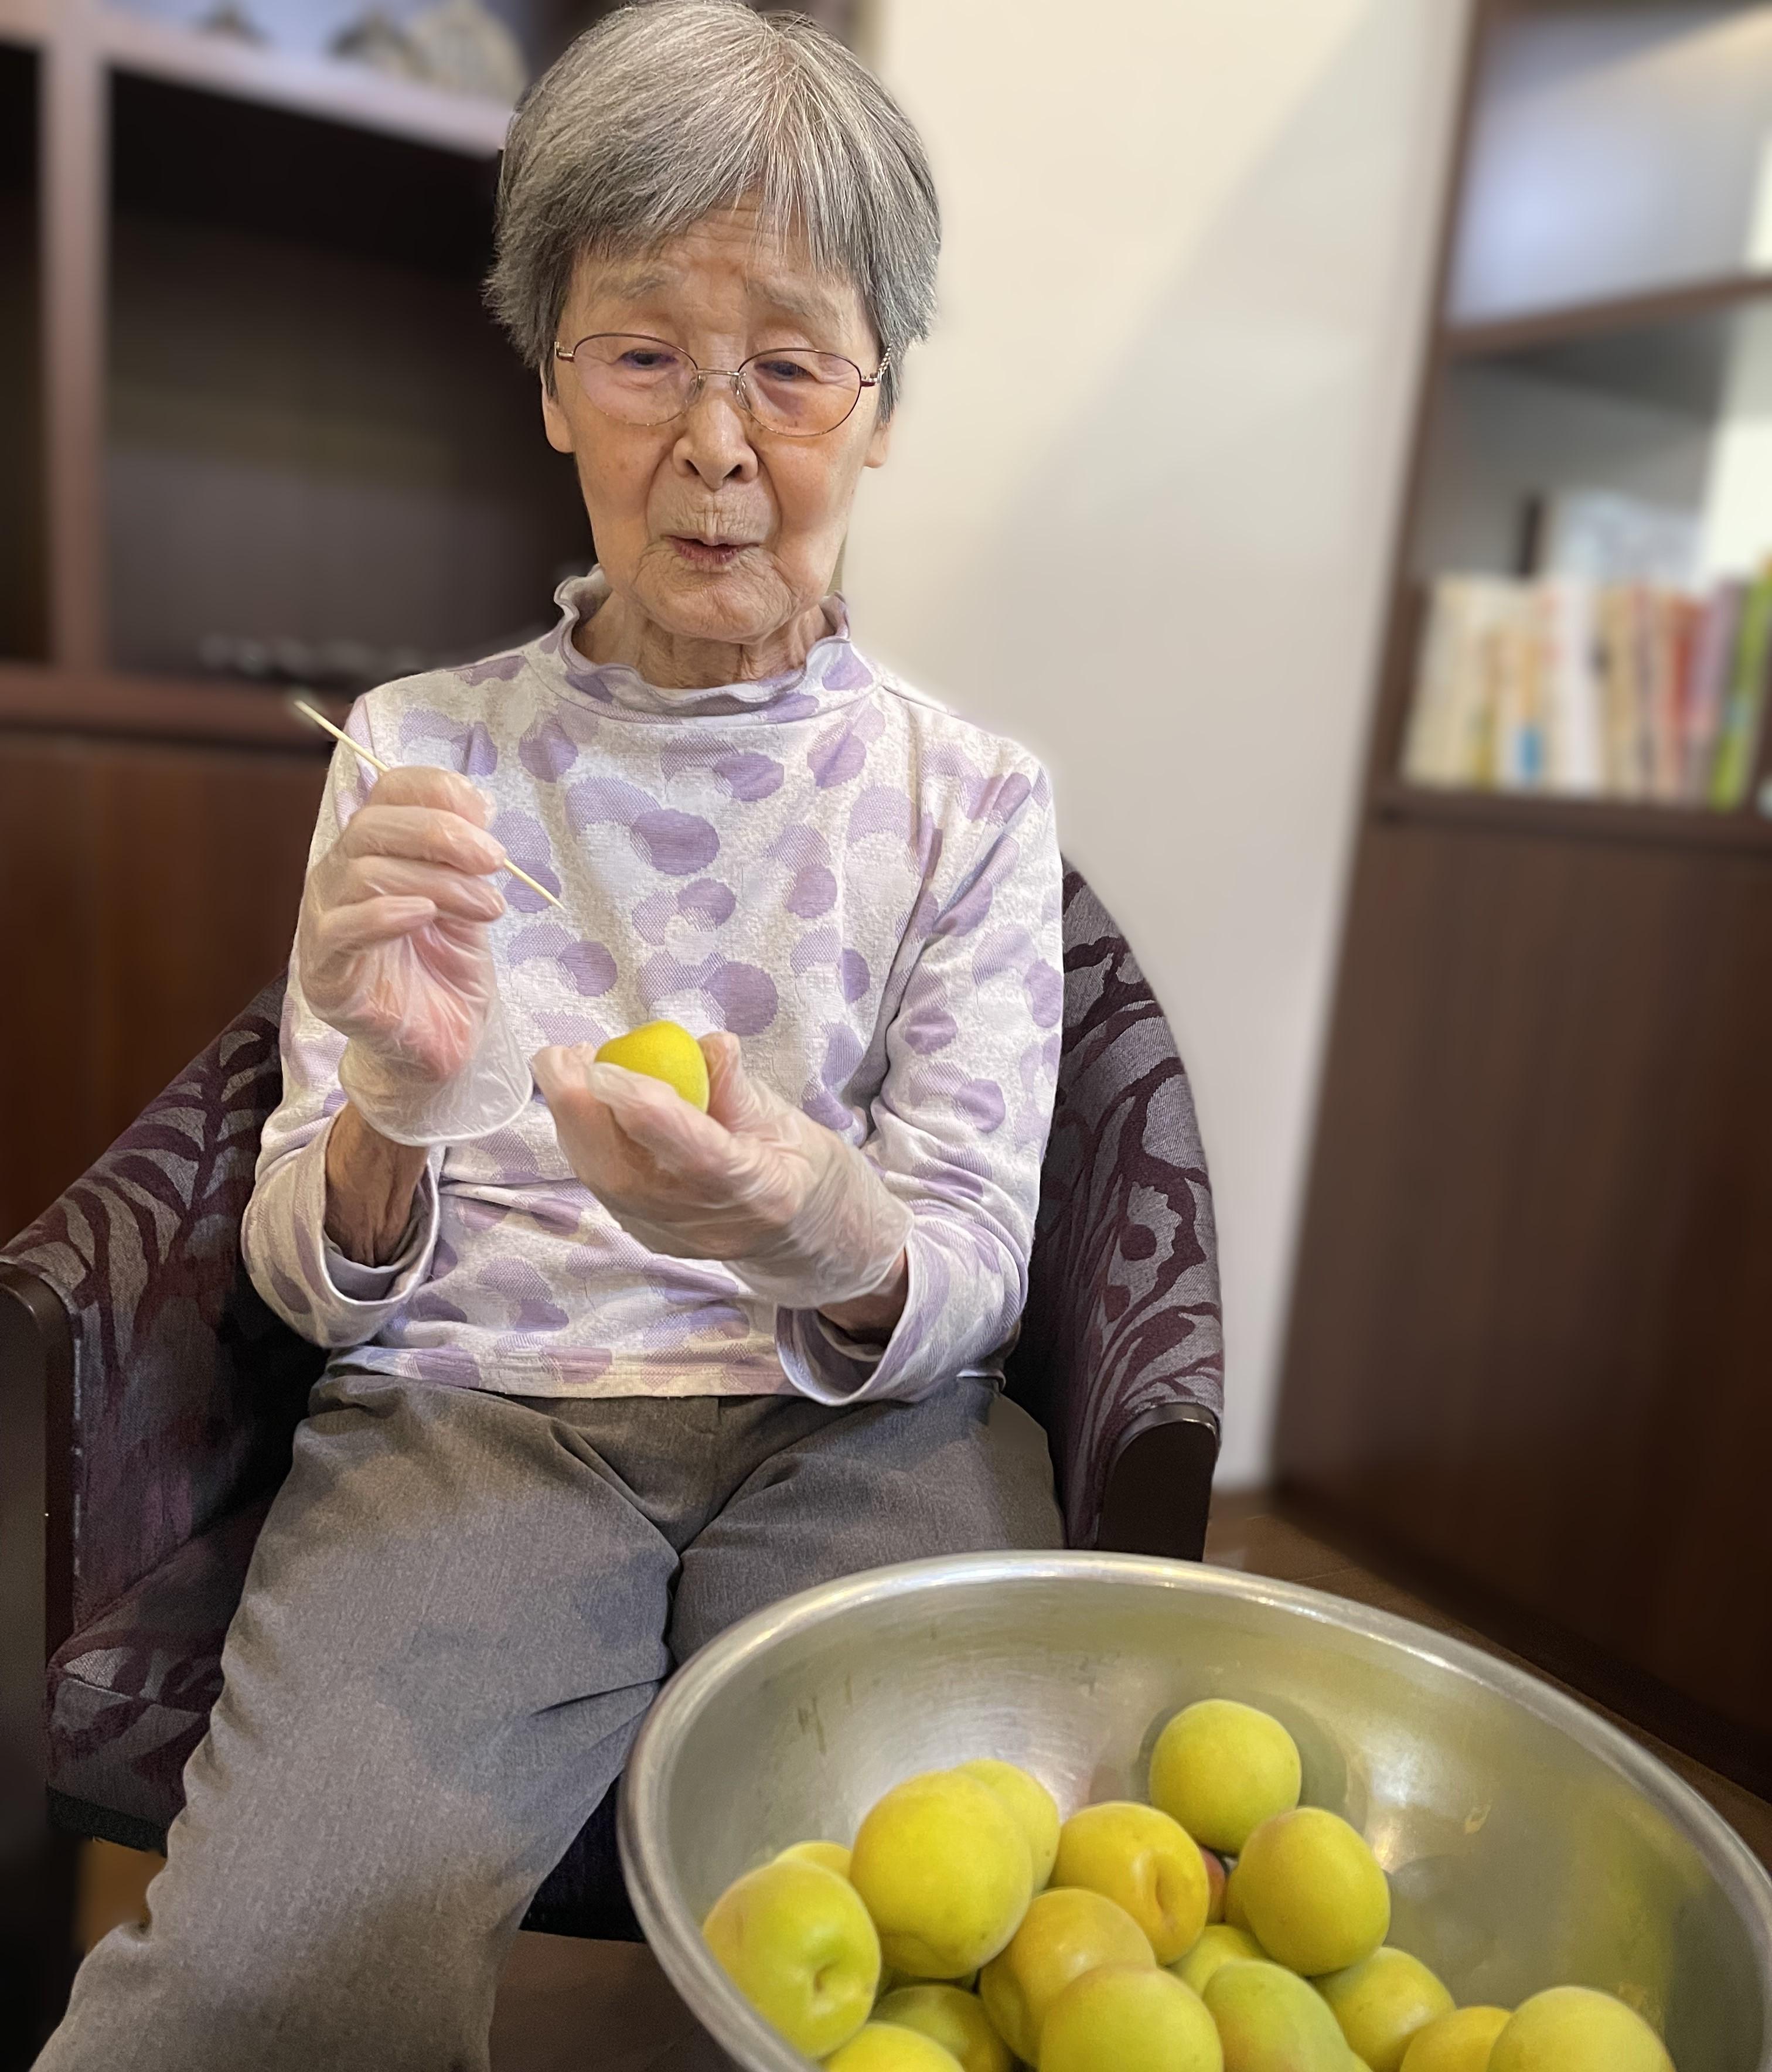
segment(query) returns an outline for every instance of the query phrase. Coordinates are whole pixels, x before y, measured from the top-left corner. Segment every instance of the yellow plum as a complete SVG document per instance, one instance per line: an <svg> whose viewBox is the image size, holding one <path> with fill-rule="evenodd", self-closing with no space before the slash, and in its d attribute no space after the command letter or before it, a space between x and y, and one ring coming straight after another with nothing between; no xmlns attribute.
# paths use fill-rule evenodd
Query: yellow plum
<svg viewBox="0 0 1772 2072"><path fill-rule="evenodd" d="M796 2048L815 2058L825 2057L861 2028L872 2008L882 1959L874 1923L852 1885L813 1862L779 1859L738 1878L716 1901L704 1924L704 1936L716 1959L757 2011Z"/></svg>
<svg viewBox="0 0 1772 2072"><path fill-rule="evenodd" d="M1048 2010L1040 2041L1038 2072L1223 2072L1223 2054L1214 2021L1198 1996L1164 1970L1107 1965L1085 1974L1067 1987Z"/></svg>
<svg viewBox="0 0 1772 2072"><path fill-rule="evenodd" d="M851 1852L850 1878L878 1930L885 1962L915 1979L940 1980L960 1977L993 1958L1008 1943L1027 1910L1033 1889L1032 1864L1022 1830L998 1795L973 1778L947 1770L915 1776L884 1794L862 1821Z"/></svg>
<svg viewBox="0 0 1772 2072"><path fill-rule="evenodd" d="M1344 1820L1322 1808L1302 1807L1269 1818L1249 1836L1234 1877L1249 1929L1273 1960L1300 1974L1312 1977L1356 1964L1380 1947L1390 1927L1391 1905L1388 1880L1363 1838Z"/></svg>
<svg viewBox="0 0 1772 2072"><path fill-rule="evenodd" d="M1357 1964L1317 1980L1317 1985L1334 2015L1349 2045L1372 2072L1400 2072L1405 2051L1414 2035L1429 2023L1453 2011L1453 1996L1427 1967L1402 1950L1383 1946Z"/></svg>
<svg viewBox="0 0 1772 2072"><path fill-rule="evenodd" d="M939 2043L958 2061L963 2072L1011 2072L1011 2055L976 1995L946 1984L927 1984L903 1987L882 1997L874 2010L874 2020L916 2030Z"/></svg>
<svg viewBox="0 0 1772 2072"><path fill-rule="evenodd" d="M1153 1807L1129 1801L1105 1801L1083 1807L1063 1824L1052 1876L1055 1885L1088 1888L1112 1900L1129 1913L1146 1934L1159 1965L1177 1960L1195 1944L1207 1923L1210 1893L1207 1876L1198 1847L1177 1823Z"/></svg>
<svg viewBox="0 0 1772 2072"><path fill-rule="evenodd" d="M595 1053L595 1062L614 1065L656 1079L672 1087L683 1099L705 1112L709 1106L709 1083L705 1057L695 1037L676 1022L661 1020L648 1022L602 1044Z"/></svg>
<svg viewBox="0 0 1772 2072"><path fill-rule="evenodd" d="M1053 1887L1035 1897L1011 1942L980 1974L980 1995L995 2028L1018 2057L1031 2064L1038 2062L1040 2034L1047 2009L1071 1981L1104 1963L1155 1967L1149 1939L1132 1917L1112 1901L1086 1888Z"/></svg>
<svg viewBox="0 0 1772 2072"><path fill-rule="evenodd" d="M1256 1827L1273 1815L1297 1806L1302 1767L1297 1745L1281 1723L1255 1708L1227 1700L1207 1700L1189 1706L1167 1723L1153 1751L1148 1780L1150 1803L1169 1815L1205 1847L1235 1855Z"/></svg>

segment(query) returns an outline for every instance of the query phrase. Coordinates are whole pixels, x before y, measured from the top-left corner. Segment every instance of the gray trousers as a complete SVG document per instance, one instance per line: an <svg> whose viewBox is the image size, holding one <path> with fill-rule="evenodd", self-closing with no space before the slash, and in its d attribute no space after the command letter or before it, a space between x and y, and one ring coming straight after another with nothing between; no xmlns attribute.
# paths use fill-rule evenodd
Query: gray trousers
<svg viewBox="0 0 1772 2072"><path fill-rule="evenodd" d="M615 1778L661 1678L728 1623L798 1589L883 1563L944 1552L1062 1544L1043 1433L984 1383L956 1382L921 1404L833 1411L796 1397L537 1400L352 1375L321 1384L257 1547L224 1653L224 1688L185 1775L187 1800L149 1895L151 1925L107 1935L80 1968L68 2014L38 2062L48 2072L483 2072L497 1974L532 1897Z"/></svg>

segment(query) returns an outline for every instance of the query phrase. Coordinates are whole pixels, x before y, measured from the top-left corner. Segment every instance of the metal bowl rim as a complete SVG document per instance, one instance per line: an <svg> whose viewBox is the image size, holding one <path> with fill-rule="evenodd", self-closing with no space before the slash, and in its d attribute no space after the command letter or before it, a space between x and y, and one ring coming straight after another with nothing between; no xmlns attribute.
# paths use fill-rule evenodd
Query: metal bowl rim
<svg viewBox="0 0 1772 2072"><path fill-rule="evenodd" d="M1510 1700L1609 1765L1685 1832L1747 1929L1759 1971L1765 2045L1758 2072L1772 2072L1772 1877L1708 1801L1647 1749L1582 1703L1506 1659L1393 1614L1297 1585L1207 1565L1135 1555L1012 1551L939 1557L868 1570L811 1589L746 1617L706 1645L667 1683L642 1725L620 1783L618 1825L619 1852L633 1906L648 1942L672 1983L701 2021L717 2011L724 2037L742 2037L755 2062L773 2072L804 2072L810 2064L752 2009L709 1951L697 1924L673 1918L671 1895L675 1882L663 1846L661 1753L678 1742L717 1696L727 1677L786 1636L804 1632L858 1605L989 1581L1008 1585L1074 1577L1242 1598L1373 1639Z"/></svg>

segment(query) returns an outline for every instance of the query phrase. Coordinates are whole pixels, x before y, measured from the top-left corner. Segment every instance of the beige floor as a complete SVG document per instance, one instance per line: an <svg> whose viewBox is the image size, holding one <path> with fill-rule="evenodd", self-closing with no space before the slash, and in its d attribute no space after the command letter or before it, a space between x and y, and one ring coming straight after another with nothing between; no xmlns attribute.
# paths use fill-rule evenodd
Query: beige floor
<svg viewBox="0 0 1772 2072"><path fill-rule="evenodd" d="M722 2072L728 2062L700 2033L646 1951L640 1947L523 1934L501 1981L492 2034L491 2061L496 2072ZM1314 1587L1400 1614L1486 1646L1493 1643L1285 1518L1261 1497L1224 1498L1216 1505L1207 1552L1209 1561ZM143 1889L159 1860L95 1844L86 1858L80 1939L85 1946L113 1923L139 1914ZM1647 1736L1639 1736L1715 1803L1767 1864L1772 1866L1772 1806Z"/></svg>
<svg viewBox="0 0 1772 2072"><path fill-rule="evenodd" d="M501 1981L490 2044L493 2072L723 2072L730 2062L702 2035L644 1947L520 1934ZM162 1859L97 1842L84 1846L77 1940L86 1949L115 1926L143 1916L145 1890Z"/></svg>

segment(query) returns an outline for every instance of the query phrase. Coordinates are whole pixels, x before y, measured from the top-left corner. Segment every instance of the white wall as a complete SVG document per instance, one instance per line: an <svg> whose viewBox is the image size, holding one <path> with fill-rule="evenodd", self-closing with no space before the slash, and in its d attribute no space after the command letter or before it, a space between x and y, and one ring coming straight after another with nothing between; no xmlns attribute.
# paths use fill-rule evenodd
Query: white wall
<svg viewBox="0 0 1772 2072"><path fill-rule="evenodd" d="M1772 313L1753 308L1737 320L1729 346L1729 362L1703 508L1702 569L1707 578L1740 576L1761 568L1772 549Z"/></svg>
<svg viewBox="0 0 1772 2072"><path fill-rule="evenodd" d="M931 146L948 222L939 333L915 359L891 463L865 487L845 569L861 639L917 681L1042 753L1055 772L1065 846L1125 927L1174 1022L1194 1081L1215 1182L1225 1284L1229 1408L1223 1482L1263 1475L1380 611L1465 12L1463 0L881 0L878 58Z"/></svg>

